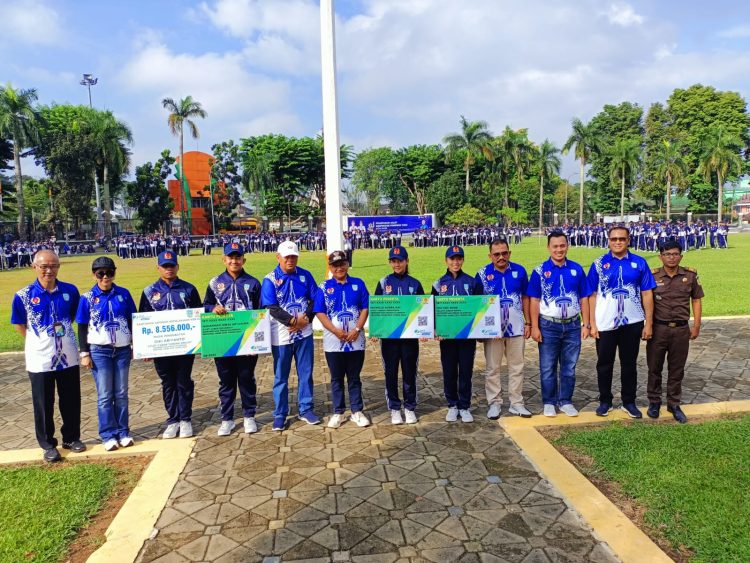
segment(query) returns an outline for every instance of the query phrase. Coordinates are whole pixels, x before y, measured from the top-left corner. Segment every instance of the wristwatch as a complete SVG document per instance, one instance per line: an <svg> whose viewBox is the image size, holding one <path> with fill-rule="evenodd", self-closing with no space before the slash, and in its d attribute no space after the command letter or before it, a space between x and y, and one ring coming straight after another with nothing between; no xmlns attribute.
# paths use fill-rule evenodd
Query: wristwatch
<svg viewBox="0 0 750 563"><path fill-rule="evenodd" d="M355 325L354 329L358 334L361 333L362 329L360 327L356 326Z"/></svg>
<svg viewBox="0 0 750 563"><path fill-rule="evenodd" d="M79 354L79 358L83 358L91 356L89 352L80 352Z"/></svg>

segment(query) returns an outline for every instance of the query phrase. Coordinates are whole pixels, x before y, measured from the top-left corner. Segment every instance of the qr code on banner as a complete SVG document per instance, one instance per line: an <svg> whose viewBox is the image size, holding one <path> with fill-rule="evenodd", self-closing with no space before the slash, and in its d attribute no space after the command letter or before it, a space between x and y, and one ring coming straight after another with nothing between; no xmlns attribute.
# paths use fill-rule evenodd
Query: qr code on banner
<svg viewBox="0 0 750 563"><path fill-rule="evenodd" d="M418 327L426 327L428 324L428 317L426 316L418 316L417 320L418 322L417 323Z"/></svg>
<svg viewBox="0 0 750 563"><path fill-rule="evenodd" d="M495 317L493 316L486 316L485 319L485 326L492 327L496 326L495 325Z"/></svg>
<svg viewBox="0 0 750 563"><path fill-rule="evenodd" d="M254 334L254 341L257 343L261 343L265 341L265 333L263 332L259 332Z"/></svg>

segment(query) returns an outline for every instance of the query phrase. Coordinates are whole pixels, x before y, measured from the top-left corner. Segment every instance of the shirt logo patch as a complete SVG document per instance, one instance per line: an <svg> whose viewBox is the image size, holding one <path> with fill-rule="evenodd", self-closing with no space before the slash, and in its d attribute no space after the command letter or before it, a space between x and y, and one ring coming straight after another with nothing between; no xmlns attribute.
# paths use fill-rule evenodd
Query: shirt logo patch
<svg viewBox="0 0 750 563"><path fill-rule="evenodd" d="M223 291L225 288L225 284L223 283L219 283L217 284L217 288L219 291Z"/></svg>
<svg viewBox="0 0 750 563"><path fill-rule="evenodd" d="M330 287L325 291L329 294L332 294L334 291L335 290L331 287Z"/></svg>
<svg viewBox="0 0 750 563"><path fill-rule="evenodd" d="M547 271L544 272L544 277L547 278L549 278L551 276L551 272Z"/></svg>
<svg viewBox="0 0 750 563"><path fill-rule="evenodd" d="M354 284L352 287L354 291L358 291L358 284Z"/></svg>
<svg viewBox="0 0 750 563"><path fill-rule="evenodd" d="M31 299L31 303L34 305L38 305L40 302L40 298L37 296L36 296Z"/></svg>
<svg viewBox="0 0 750 563"><path fill-rule="evenodd" d="M184 292L180 292L180 296L183 301L184 301L186 294Z"/></svg>
<svg viewBox="0 0 750 563"><path fill-rule="evenodd" d="M249 290L250 285L248 284L244 284L244 288L245 290Z"/></svg>
<svg viewBox="0 0 750 563"><path fill-rule="evenodd" d="M276 281L275 282L277 286L278 286L282 285L283 281L282 279L276 279Z"/></svg>
<svg viewBox="0 0 750 563"><path fill-rule="evenodd" d="M571 270L571 272L570 270L571 276L576 277L577 275L577 271L575 270Z"/></svg>
<svg viewBox="0 0 750 563"><path fill-rule="evenodd" d="M464 289L468 294L469 288L469 284L463 284Z"/></svg>
<svg viewBox="0 0 750 563"><path fill-rule="evenodd" d="M608 269L610 268L610 264L609 263L605 263L604 265L603 263L603 269Z"/></svg>
<svg viewBox="0 0 750 563"><path fill-rule="evenodd" d="M447 286L448 285L444 284L440 286L440 291L443 293L447 291Z"/></svg>
<svg viewBox="0 0 750 563"><path fill-rule="evenodd" d="M631 267L635 269L639 266L634 262L631 262Z"/></svg>
<svg viewBox="0 0 750 563"><path fill-rule="evenodd" d="M390 285L386 285L385 288L385 293L391 293L392 291L392 286Z"/></svg>
<svg viewBox="0 0 750 563"><path fill-rule="evenodd" d="M95 303L93 304L98 304L100 302L100 298L99 297L95 297L97 298L94 298L93 302Z"/></svg>
<svg viewBox="0 0 750 563"><path fill-rule="evenodd" d="M117 296L118 300L118 301L123 302L124 300L122 296L120 295Z"/></svg>
<svg viewBox="0 0 750 563"><path fill-rule="evenodd" d="M511 272L513 278L516 279L518 276L518 272L514 271Z"/></svg>
<svg viewBox="0 0 750 563"><path fill-rule="evenodd" d="M152 295L152 301L157 301L160 299L161 295L159 292L157 292Z"/></svg>
<svg viewBox="0 0 750 563"><path fill-rule="evenodd" d="M68 293L64 293L63 296L63 298L65 301L69 301L70 299L70 295Z"/></svg>
<svg viewBox="0 0 750 563"><path fill-rule="evenodd" d="M486 279L489 281L495 280L494 279L494 274L489 274Z"/></svg>
<svg viewBox="0 0 750 563"><path fill-rule="evenodd" d="M302 275L301 277L300 275L300 280L301 282L305 282L305 278L306 279L304 275Z"/></svg>
<svg viewBox="0 0 750 563"><path fill-rule="evenodd" d="M414 288L410 286L409 289L410 294L413 294L414 292Z"/></svg>

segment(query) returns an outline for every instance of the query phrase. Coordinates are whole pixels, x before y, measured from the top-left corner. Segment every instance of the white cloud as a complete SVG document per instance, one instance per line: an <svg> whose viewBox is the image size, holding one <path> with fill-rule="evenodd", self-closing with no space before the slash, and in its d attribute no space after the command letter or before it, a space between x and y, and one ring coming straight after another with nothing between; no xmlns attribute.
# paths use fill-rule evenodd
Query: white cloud
<svg viewBox="0 0 750 563"><path fill-rule="evenodd" d="M60 43L64 37L61 20L57 11L46 2L39 0L9 0L0 4L0 19L3 23L2 28L2 36L9 36L22 43L27 44L52 45Z"/></svg>
<svg viewBox="0 0 750 563"><path fill-rule="evenodd" d="M750 38L750 24L742 24L721 31L717 34L721 37L734 39L737 38Z"/></svg>
<svg viewBox="0 0 750 563"><path fill-rule="evenodd" d="M611 24L623 27L629 27L635 25L639 25L644 22L644 18L635 11L633 7L626 3L612 3L605 14L608 20Z"/></svg>

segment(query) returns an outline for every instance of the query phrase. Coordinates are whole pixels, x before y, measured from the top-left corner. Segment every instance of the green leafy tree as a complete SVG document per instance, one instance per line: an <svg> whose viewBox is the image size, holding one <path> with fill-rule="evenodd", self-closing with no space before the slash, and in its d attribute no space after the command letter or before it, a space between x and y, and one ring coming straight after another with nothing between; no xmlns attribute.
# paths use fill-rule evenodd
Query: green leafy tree
<svg viewBox="0 0 750 563"><path fill-rule="evenodd" d="M37 100L37 93L35 89L15 89L9 81L4 87L0 87L0 135L13 142L13 157L15 168L16 211L18 215L18 230L20 238L28 238L26 223L21 162L22 151L26 148L35 147L39 141L38 127L39 123L39 114L34 104Z"/></svg>
<svg viewBox="0 0 750 563"><path fill-rule="evenodd" d="M552 197L553 209L553 213L558 213L558 222L561 221L567 225L570 216L573 216L578 213L578 205L579 201L578 194L578 188L564 180L555 190Z"/></svg>
<svg viewBox="0 0 750 563"><path fill-rule="evenodd" d="M446 216L446 222L451 225L458 226L476 226L488 224L487 223L489 219L483 212L469 204L465 204L454 212Z"/></svg>
<svg viewBox="0 0 750 563"><path fill-rule="evenodd" d="M213 156L211 162L211 184L205 188L211 199L213 220L222 228L228 228L236 216L236 208L242 203L239 192L242 184L243 177L241 168L242 160L240 153L240 147L231 140L212 145ZM212 232L217 227L212 224Z"/></svg>
<svg viewBox="0 0 750 563"><path fill-rule="evenodd" d="M619 180L621 185L620 202L620 216L623 220L625 216L625 195L626 179L630 174L631 180L635 177L638 169L640 156L640 140L637 138L618 138L609 150L610 162L610 172L613 182Z"/></svg>
<svg viewBox="0 0 750 563"><path fill-rule="evenodd" d="M545 179L548 179L560 173L561 160L558 155L560 151L549 139L545 139L536 152L535 161L539 171L539 179L540 183L539 192L539 219L538 223L540 232L542 231L543 225L544 191L544 185Z"/></svg>
<svg viewBox="0 0 750 563"><path fill-rule="evenodd" d="M450 159L454 154L461 154L464 162L465 180L465 188L467 194L470 190L470 170L476 159L483 156L489 159L492 156L490 146L492 136L485 121L468 121L462 114L460 117L461 132L448 134L443 140L446 145L446 157Z"/></svg>
<svg viewBox="0 0 750 563"><path fill-rule="evenodd" d="M584 124L579 118L574 118L572 122L572 133L566 141L561 152L566 155L573 148L575 158L579 160L580 164L579 216L579 225L583 225L584 195L585 167L587 162L594 153L599 150L600 144L599 138L590 124Z"/></svg>
<svg viewBox="0 0 750 563"><path fill-rule="evenodd" d="M704 176L706 182L710 183L712 174L716 173L717 179L718 196L717 207L717 221L722 222L723 202L723 185L727 178L742 171L743 163L739 153L743 146L741 138L722 124L710 126L701 140L702 153L701 153L699 170Z"/></svg>
<svg viewBox="0 0 750 563"><path fill-rule="evenodd" d="M681 145L680 152L684 154L684 135L677 130L673 123L673 118L666 107L661 103L654 103L649 108L644 121L644 140L641 173L638 188L639 194L643 197L651 199L661 208L665 196L664 187L664 177L660 169L661 154L663 150L665 142Z"/></svg>
<svg viewBox="0 0 750 563"><path fill-rule="evenodd" d="M511 208L512 207L504 207L498 212L502 217L507 225L518 224L523 224L528 223L529 219L528 213L524 210Z"/></svg>
<svg viewBox="0 0 750 563"><path fill-rule="evenodd" d="M188 96L177 101L171 98L163 98L162 103L163 108L169 111L168 124L171 133L180 138L180 153L179 178L181 182L183 196L182 208L187 210L187 216L188 224L192 224L191 200L189 187L185 178L184 169L184 127L188 127L191 137L195 139L199 138L199 131L193 119L198 117L207 118L207 113L202 107L200 102L193 100L192 96Z"/></svg>
<svg viewBox="0 0 750 563"><path fill-rule="evenodd" d="M352 172L350 187L355 197L363 199L362 212L368 215L378 215L381 201L389 199L387 195L403 191L394 167L394 151L389 147L378 147L364 150L357 154L353 161Z"/></svg>
<svg viewBox="0 0 750 563"><path fill-rule="evenodd" d="M681 144L677 142L672 142L668 140L663 140L661 147L657 150L653 160L656 175L665 181L664 194L666 202L666 219L669 223L671 216L671 194L673 186L684 187L687 173L687 165L683 157Z"/></svg>
<svg viewBox="0 0 750 563"><path fill-rule="evenodd" d="M493 167L503 186L503 207L510 207L509 193L511 179L515 175L517 179L519 175L516 171L517 163L525 164L523 157L525 154L525 145L528 141L527 136L527 132L525 129L513 130L507 125L501 135L494 139L491 147Z"/></svg>
<svg viewBox="0 0 750 563"><path fill-rule="evenodd" d="M171 199L165 183L171 172L171 168L175 161L168 150L164 150L155 164L148 162L135 168L135 180L127 185L125 198L128 205L136 210L139 227L142 233L149 233L159 231L170 219L174 203Z"/></svg>
<svg viewBox="0 0 750 563"><path fill-rule="evenodd" d="M439 145L413 145L394 151L394 167L397 177L408 193L412 201L416 207L417 213L421 215L426 213L425 195L428 188L446 171L446 164L445 153Z"/></svg>
<svg viewBox="0 0 750 563"><path fill-rule="evenodd" d="M435 214L442 224L446 221L447 216L466 203L467 195L464 188L464 180L460 171L454 170L448 170L434 182L430 186L425 195L425 202L427 211Z"/></svg>

